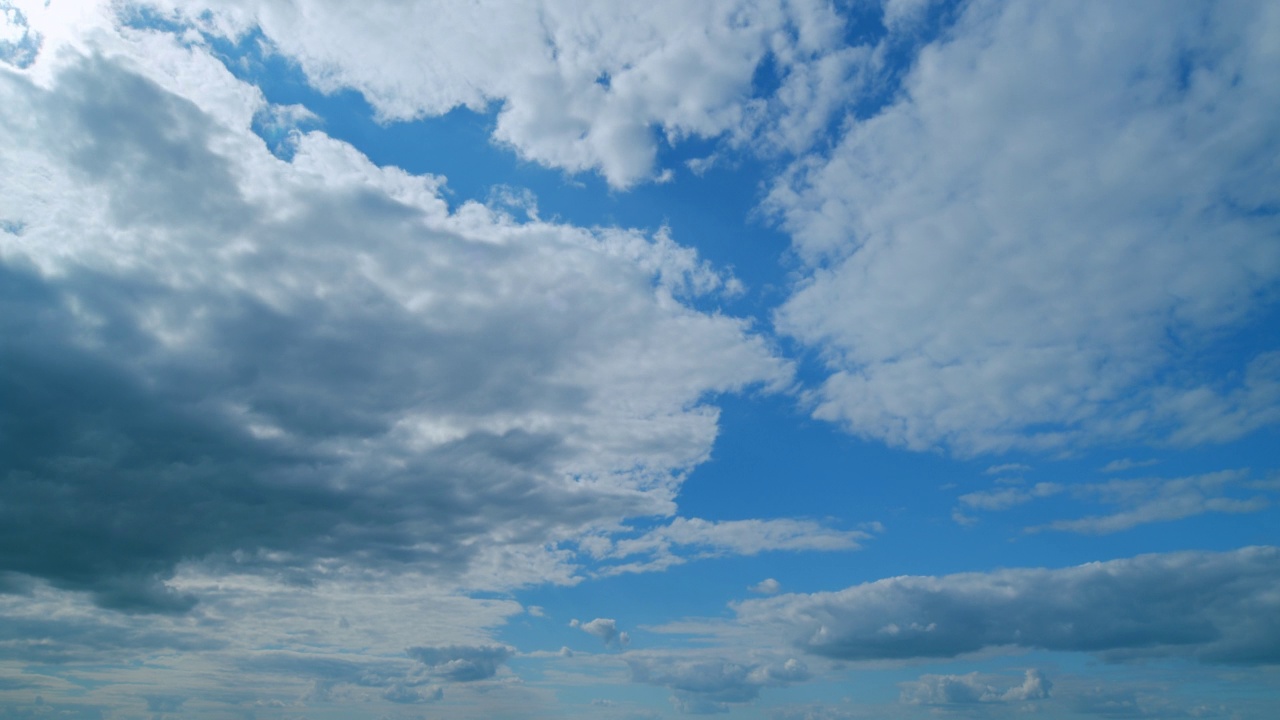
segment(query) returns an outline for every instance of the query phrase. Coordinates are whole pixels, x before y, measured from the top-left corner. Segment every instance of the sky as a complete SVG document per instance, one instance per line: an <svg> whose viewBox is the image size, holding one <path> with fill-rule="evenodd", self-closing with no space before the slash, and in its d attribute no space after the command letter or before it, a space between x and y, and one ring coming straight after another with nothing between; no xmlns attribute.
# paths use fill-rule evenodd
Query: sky
<svg viewBox="0 0 1280 720"><path fill-rule="evenodd" d="M978 718L1273 718L1280 714L1280 3L1271 2L904 0L438 0L0 0L0 720L466 718L658 719L707 714L755 720Z"/></svg>

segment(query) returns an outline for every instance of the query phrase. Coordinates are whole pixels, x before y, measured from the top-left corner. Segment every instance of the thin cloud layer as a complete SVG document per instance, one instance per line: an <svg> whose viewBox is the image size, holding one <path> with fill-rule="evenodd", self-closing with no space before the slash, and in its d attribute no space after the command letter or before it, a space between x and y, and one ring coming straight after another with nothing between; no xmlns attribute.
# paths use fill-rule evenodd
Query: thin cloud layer
<svg viewBox="0 0 1280 720"><path fill-rule="evenodd" d="M1241 665L1280 664L1280 548L1254 547L1227 553L1177 553L1145 556L1062 569L1015 569L932 577L903 576L862 584L841 591L743 601L735 606L739 622L752 627L774 627L795 646L817 656L843 660L947 658L1004 646L1020 648L1093 653L1109 659L1190 655L1204 662Z"/></svg>
<svg viewBox="0 0 1280 720"><path fill-rule="evenodd" d="M1228 368L1202 364L1199 353L1226 328L1241 327L1270 302L1280 270L1277 215L1280 96L1280 13L1272 2L1172 6L1157 1L1085 6L981 1L963 5L957 26L920 52L895 101L870 117L857 119L827 156L802 159L774 188L769 199L809 275L776 314L777 327L820 351L830 374L812 397L816 414L862 436L916 449L943 446L962 454L1045 448L1133 436L1181 444L1226 441L1276 421L1280 383L1274 352L1262 352Z"/></svg>

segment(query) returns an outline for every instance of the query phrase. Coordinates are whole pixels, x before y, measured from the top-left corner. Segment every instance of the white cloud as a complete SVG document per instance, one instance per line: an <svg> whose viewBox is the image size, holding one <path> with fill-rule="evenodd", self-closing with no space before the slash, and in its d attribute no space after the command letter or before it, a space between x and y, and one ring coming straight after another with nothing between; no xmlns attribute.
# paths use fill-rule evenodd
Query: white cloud
<svg viewBox="0 0 1280 720"><path fill-rule="evenodd" d="M982 675L977 672L960 675L924 675L917 680L902 684L901 701L908 704L943 706L954 705L993 704L1045 699L1049 697L1052 684L1039 669L1027 669L1021 684L1010 686L1008 679Z"/></svg>
<svg viewBox="0 0 1280 720"><path fill-rule="evenodd" d="M1247 513L1260 511L1270 506L1270 500L1264 495L1254 493L1247 497L1234 497L1227 493L1236 486L1251 489L1247 482L1249 475L1248 470L1231 470L1170 479L1153 478L1113 481L1072 486L1071 493L1076 496L1119 507L1117 512L1069 520L1059 520L1029 528L1029 532L1054 530L1093 534L1106 534L1122 531L1143 524L1176 520L1212 512L1225 513Z"/></svg>
<svg viewBox="0 0 1280 720"><path fill-rule="evenodd" d="M784 687L792 683L808 680L811 676L807 664L795 658L774 658L731 660L715 657L693 659L653 654L630 654L627 659L633 682L668 687L672 692L672 704L683 714L714 714L728 712L736 705L754 700L763 687Z"/></svg>
<svg viewBox="0 0 1280 720"><path fill-rule="evenodd" d="M575 619L570 622L570 626L577 628L600 639L606 647L624 647L630 643L630 637L627 632L619 630L615 619L609 618L596 618L588 622L583 623Z"/></svg>
<svg viewBox="0 0 1280 720"><path fill-rule="evenodd" d="M621 564L605 565L600 572L612 574L658 570L686 562L689 557L704 558L732 555L753 555L770 551L845 551L861 549L861 542L872 537L869 532L836 530L810 520L787 519L711 521L695 518L676 517L664 526L654 528L637 537L619 537L611 541L606 538L596 538L584 548L601 560L621 560L640 555L643 559Z"/></svg>
<svg viewBox="0 0 1280 720"><path fill-rule="evenodd" d="M1208 662L1247 665L1280 663L1280 548L1258 546L1227 553L1187 552L1144 556L1061 569L1014 569L931 577L903 576L867 583L836 592L785 595L736 603L738 623L763 637L775 637L819 656L844 660L947 658L1000 646L1094 653L1108 659L1182 655Z"/></svg>
<svg viewBox="0 0 1280 720"><path fill-rule="evenodd" d="M1064 491L1066 487L1058 483L1040 482L1029 488L1011 487L996 490L967 493L958 498L961 504L971 509L992 510L1002 510L1029 502L1035 499L1053 496Z"/></svg>
<svg viewBox="0 0 1280 720"><path fill-rule="evenodd" d="M1142 524L1171 521L1208 513L1253 513L1269 508L1272 500L1267 496L1277 490L1265 481L1251 481L1248 469L1238 469L1174 478L1151 477L1100 482L1067 484L1042 482L1030 487L1006 487L963 494L958 497L959 504L952 516L960 524L972 524L977 519L964 515L965 511L1002 511L1040 499L1066 495L1078 500L1111 507L1113 511L1075 519L1062 519L1026 528L1027 533L1052 530L1094 534L1105 534L1123 531ZM1113 463L1117 467L1139 467L1150 463L1124 465Z"/></svg>
<svg viewBox="0 0 1280 720"><path fill-rule="evenodd" d="M782 586L780 582L773 578L768 578L756 584L749 587L749 591L759 594L771 595L780 592Z"/></svg>
<svg viewBox="0 0 1280 720"><path fill-rule="evenodd" d="M1106 473L1123 472L1128 470L1153 466L1160 462L1154 459L1140 460L1134 460L1130 458L1122 458L1108 463L1101 468L1101 472Z"/></svg>
<svg viewBox="0 0 1280 720"><path fill-rule="evenodd" d="M1138 436L1182 444L1230 440L1278 418L1275 354L1221 371L1199 365L1197 353L1219 334L1247 322L1280 276L1280 219L1274 211L1280 175L1271 159L1280 153L1280 9L1268 2L1175 6L1157 2L1083 5L980 2L969 3L956 25L940 40L922 49L896 100L873 117L855 121L828 156L803 159L773 188L769 201L810 273L776 315L777 328L822 350L831 375L812 397L816 416L840 423L853 433L916 449L943 445L961 454L1056 447L1105 438Z"/></svg>
<svg viewBox="0 0 1280 720"><path fill-rule="evenodd" d="M494 1L427 5L383 1L354 5L326 0L214 0L210 2L159 0L149 3L167 14L177 9L206 31L233 37L258 28L276 51L298 62L312 84L327 91L353 87L365 96L384 120L440 115L455 107L499 110L493 139L510 146L524 158L572 172L599 170L614 188L663 177L655 163L660 142L676 143L688 137L723 138L740 144L761 126L773 143L799 147L810 141L850 90L842 81L854 75L866 54L841 48L843 20L829 4L815 0L781 0L692 3L671 0L626 5L608 1L546 0L524 3ZM783 87L775 97L753 97L753 76L766 56L772 56Z"/></svg>

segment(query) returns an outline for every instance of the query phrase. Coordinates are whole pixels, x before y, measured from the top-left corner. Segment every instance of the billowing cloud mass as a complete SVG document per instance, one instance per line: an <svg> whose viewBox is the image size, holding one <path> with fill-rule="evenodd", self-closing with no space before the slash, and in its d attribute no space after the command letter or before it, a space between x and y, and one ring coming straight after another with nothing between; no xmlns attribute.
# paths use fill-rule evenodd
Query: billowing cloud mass
<svg viewBox="0 0 1280 720"><path fill-rule="evenodd" d="M5 105L3 215L17 230L2 234L5 354L5 424L15 432L0 544L3 568L93 593L104 606L180 610L192 602L158 586L182 560L297 568L334 559L359 560L363 568L418 564L471 584L510 583L483 575L521 550L564 540L597 522L670 512L681 472L704 459L717 430L715 410L699 401L707 393L784 380L788 370L742 320L691 311L678 297L714 290L723 280L668 238L540 223L521 225L473 204L449 213L433 179L374 167L349 148L317 134L299 136L292 164L275 159L245 127L228 127L118 61L102 57L69 60L44 87L9 73L0 78Z"/></svg>
<svg viewBox="0 0 1280 720"><path fill-rule="evenodd" d="M383 718L652 720L687 713L798 720L927 717L1277 717L1280 583L1274 446L1280 426L1280 242L1280 7L1270 2L1054 4L1020 0L649 0L0 0L0 718Z"/></svg>
<svg viewBox="0 0 1280 720"><path fill-rule="evenodd" d="M1180 444L1226 441L1280 418L1280 366L1274 343L1226 368L1199 364L1201 349L1260 310L1280 274L1279 172L1273 160L1280 151L1274 120L1280 112L1280 8L1269 2L1171 6L1160 2L1078 5L981 1L963 4L954 30L920 52L893 103L850 126L829 154L801 159L774 188L769 200L809 273L775 317L779 328L820 350L830 374L812 397L816 414L862 436L916 449L944 445L963 455L1017 448L1046 448L1133 436Z"/></svg>
<svg viewBox="0 0 1280 720"><path fill-rule="evenodd" d="M1205 662L1243 665L1280 664L1280 548L1256 547L1225 553L1189 552L1146 556L1059 569L1015 569L932 577L902 576L859 585L840 591L742 601L736 607L740 623L774 627L797 647L819 656L848 660L947 658L1000 646L1095 653L1110 659L1188 655Z"/></svg>

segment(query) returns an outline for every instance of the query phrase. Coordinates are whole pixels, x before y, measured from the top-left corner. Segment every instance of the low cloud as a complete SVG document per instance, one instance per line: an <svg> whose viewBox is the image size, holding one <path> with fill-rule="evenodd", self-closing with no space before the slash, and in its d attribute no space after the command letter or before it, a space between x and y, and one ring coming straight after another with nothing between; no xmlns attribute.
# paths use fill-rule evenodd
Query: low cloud
<svg viewBox="0 0 1280 720"><path fill-rule="evenodd" d="M933 577L904 576L858 585L841 591L743 601L735 605L740 623L778 633L793 645L815 655L842 660L947 658L1000 646L1090 653L1112 660L1158 656L1189 656L1207 663L1247 665L1280 664L1280 547L1254 547L1226 553L1187 552L1144 556L1061 569L1014 569Z"/></svg>
<svg viewBox="0 0 1280 720"><path fill-rule="evenodd" d="M1021 684L1010 684L1008 679L974 672L962 675L925 675L914 681L903 683L900 701L907 704L939 706L987 704L1000 704L1049 698L1052 684L1039 669L1027 669Z"/></svg>
<svg viewBox="0 0 1280 720"><path fill-rule="evenodd" d="M694 660L654 655L627 657L633 681L666 687L672 691L672 702L679 712L690 714L712 714L729 712L734 705L749 702L758 697L761 687L780 687L809 679L811 675L806 664L796 658L757 662L736 662L718 658Z"/></svg>
<svg viewBox="0 0 1280 720"><path fill-rule="evenodd" d="M587 633L597 637L608 647L624 647L630 643L630 637L628 633L619 629L615 620L611 618L596 618L588 622L582 623L576 619L570 621L570 626L578 628Z"/></svg>
<svg viewBox="0 0 1280 720"><path fill-rule="evenodd" d="M771 595L779 592L782 586L780 582L773 578L768 578L756 584L749 587L749 591L759 594Z"/></svg>
<svg viewBox="0 0 1280 720"><path fill-rule="evenodd" d="M470 682L492 678L500 667L513 653L513 648L496 645L474 646L455 646L413 647L406 651L409 656L426 666L427 672L433 676L452 682Z"/></svg>

